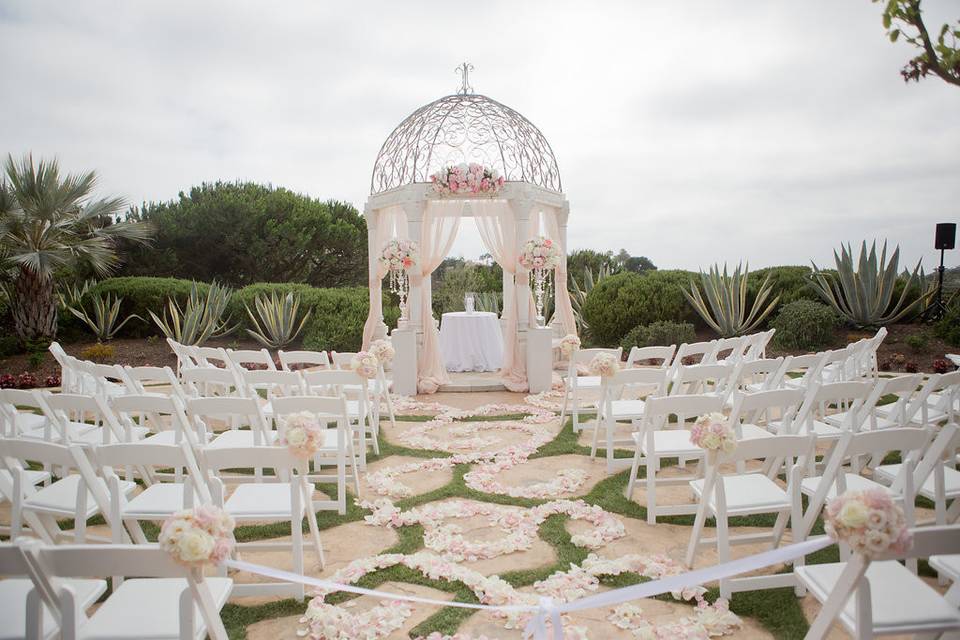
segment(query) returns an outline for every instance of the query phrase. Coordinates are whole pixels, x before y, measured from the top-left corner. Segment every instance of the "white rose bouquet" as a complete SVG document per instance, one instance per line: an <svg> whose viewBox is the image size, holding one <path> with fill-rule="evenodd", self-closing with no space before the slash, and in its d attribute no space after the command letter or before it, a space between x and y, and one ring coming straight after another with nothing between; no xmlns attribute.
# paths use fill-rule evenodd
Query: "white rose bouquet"
<svg viewBox="0 0 960 640"><path fill-rule="evenodd" d="M161 548L171 554L177 562L189 566L199 568L209 564L217 564L228 558L232 553L236 543L233 534L235 524L233 518L224 511L211 505L204 505L194 509L177 512L171 516L163 523L158 541Z"/></svg>
<svg viewBox="0 0 960 640"><path fill-rule="evenodd" d="M581 342L577 336L573 334L568 334L561 339L559 347L562 354L569 359L572 354L580 348Z"/></svg>
<svg viewBox="0 0 960 640"><path fill-rule="evenodd" d="M395 350L389 340L385 339L380 339L371 343L369 351L371 353L377 358L379 362L385 365L391 362L395 355Z"/></svg>
<svg viewBox="0 0 960 640"><path fill-rule="evenodd" d="M542 236L537 237L527 241L524 245L518 260L521 266L529 270L552 270L556 268L560 265L560 253L553 241Z"/></svg>
<svg viewBox="0 0 960 640"><path fill-rule="evenodd" d="M299 458L310 459L323 445L323 427L317 420L315 416L307 412L301 412L288 416L284 421L284 435L277 443L287 446L291 453Z"/></svg>
<svg viewBox="0 0 960 640"><path fill-rule="evenodd" d="M414 267L418 264L418 247L416 243L408 240L392 239L384 245L379 258L380 265L392 272L400 271Z"/></svg>
<svg viewBox="0 0 960 640"><path fill-rule="evenodd" d="M351 361L351 368L363 378L371 379L377 376L379 369L379 360L373 353L362 351L354 355Z"/></svg>
<svg viewBox="0 0 960 640"><path fill-rule="evenodd" d="M589 370L592 375L603 377L612 377L620 368L619 360L613 355L608 353L599 353L593 358L589 364Z"/></svg>
<svg viewBox="0 0 960 640"><path fill-rule="evenodd" d="M728 420L722 413L714 412L699 417L691 429L690 443L709 451L721 451L725 453L730 453L735 449L737 444L735 432Z"/></svg>

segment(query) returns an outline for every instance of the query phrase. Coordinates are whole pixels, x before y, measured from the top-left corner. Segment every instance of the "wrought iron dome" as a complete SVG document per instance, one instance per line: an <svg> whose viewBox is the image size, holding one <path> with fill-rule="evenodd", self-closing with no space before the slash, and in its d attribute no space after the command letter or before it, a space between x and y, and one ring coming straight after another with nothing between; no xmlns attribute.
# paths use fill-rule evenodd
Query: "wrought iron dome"
<svg viewBox="0 0 960 640"><path fill-rule="evenodd" d="M460 93L445 96L416 110L395 128L380 149L371 178L371 195L414 183L430 182L430 175L448 166L463 163L478 163L498 171L508 181L521 181L558 192L562 191L558 167L552 148L538 128L516 111L484 95L473 93L464 73L463 88Z"/></svg>

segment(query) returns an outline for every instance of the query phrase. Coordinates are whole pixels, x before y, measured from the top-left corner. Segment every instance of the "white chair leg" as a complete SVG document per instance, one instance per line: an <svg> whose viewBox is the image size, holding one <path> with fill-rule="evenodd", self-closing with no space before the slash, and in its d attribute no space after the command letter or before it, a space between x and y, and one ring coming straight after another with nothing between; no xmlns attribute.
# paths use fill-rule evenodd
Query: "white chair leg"
<svg viewBox="0 0 960 640"><path fill-rule="evenodd" d="M625 496L628 500L632 500L633 493L637 476L639 469L640 460L641 456L639 447L637 447L633 458Z"/></svg>
<svg viewBox="0 0 960 640"><path fill-rule="evenodd" d="M652 451L649 451L646 457L646 476L645 485L647 497L647 522L650 524L656 524L656 470L659 460Z"/></svg>
<svg viewBox="0 0 960 640"><path fill-rule="evenodd" d="M716 519L718 564L722 564L729 561L730 557L729 535L727 517L717 514ZM720 587L721 597L729 600L732 594L732 591L729 579L724 579L720 581Z"/></svg>

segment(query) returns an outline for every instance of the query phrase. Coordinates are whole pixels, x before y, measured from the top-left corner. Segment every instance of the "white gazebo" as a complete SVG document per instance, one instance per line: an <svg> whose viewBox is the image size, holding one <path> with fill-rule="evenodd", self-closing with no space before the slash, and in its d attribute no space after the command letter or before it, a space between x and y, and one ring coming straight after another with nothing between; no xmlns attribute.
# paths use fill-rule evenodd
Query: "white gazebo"
<svg viewBox="0 0 960 640"><path fill-rule="evenodd" d="M510 390L538 392L550 389L552 370L552 341L555 334L577 333L566 284L567 221L570 207L563 193L555 155L542 133L518 112L486 96L474 93L469 83L470 64L460 66L462 82L459 93L445 96L418 109L398 125L382 145L372 173L370 195L364 209L368 230L370 309L364 332L364 346L387 335L382 309L382 280L386 273L377 260L385 244L393 238L413 240L419 244L420 262L409 274L408 320L391 333L397 355L394 364L394 390L400 394L431 393L449 380L440 355L438 330L432 314L431 272L447 257L463 217L472 217L486 248L503 269L503 316L504 361L500 374L505 386ZM518 254L525 241L541 234L556 243L563 257L555 275L555 315L552 327L538 327L529 284L529 272L518 264ZM507 181L495 196L440 195L434 191L430 175L459 163L476 163L499 172Z"/></svg>

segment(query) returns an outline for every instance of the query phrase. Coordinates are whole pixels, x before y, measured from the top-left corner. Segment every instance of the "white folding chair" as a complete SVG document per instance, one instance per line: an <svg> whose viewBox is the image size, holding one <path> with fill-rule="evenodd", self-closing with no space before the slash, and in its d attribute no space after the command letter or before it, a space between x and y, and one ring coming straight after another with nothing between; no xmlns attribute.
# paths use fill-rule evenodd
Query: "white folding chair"
<svg viewBox="0 0 960 640"><path fill-rule="evenodd" d="M236 370L238 374L247 370L261 370L276 371L277 367L273 359L265 348L258 350L240 350L226 349L225 352L231 366Z"/></svg>
<svg viewBox="0 0 960 640"><path fill-rule="evenodd" d="M874 385L872 381L850 381L815 385L809 388L794 424L794 432L816 434L818 440L835 441L846 431L859 431L872 408L865 403L872 395ZM845 408L842 419L836 424L832 424L827 421L830 410L834 408Z"/></svg>
<svg viewBox="0 0 960 640"><path fill-rule="evenodd" d="M79 446L32 440L0 439L0 454L11 477L11 485L3 486L6 480L0 477L0 490L11 498L11 538L16 539L21 533L23 521L27 523L32 531L48 542L53 543L66 534L58 527L57 518L74 518L73 536L78 543L86 540L86 523L89 518L101 513L110 524L108 488L103 478L98 477L83 448ZM61 470L59 479L47 486L36 488L25 474L29 462L37 462ZM123 481L118 486L123 495L130 495L136 486L133 482ZM73 468L77 473L70 473Z"/></svg>
<svg viewBox="0 0 960 640"><path fill-rule="evenodd" d="M385 370L382 363L378 363L378 374L368 386L369 400L368 405L378 434L379 430L381 405L386 405L392 428L396 426L395 415L392 400L390 396L391 383L386 377ZM335 369L349 371L354 357L357 353L330 351L331 363ZM348 386L342 388L357 390L357 385Z"/></svg>
<svg viewBox="0 0 960 640"><path fill-rule="evenodd" d="M779 387L808 389L819 380L820 370L826 360L827 352L817 353L786 357L783 369L783 375L777 385Z"/></svg>
<svg viewBox="0 0 960 640"><path fill-rule="evenodd" d="M944 599L955 607L960 609L960 553L956 554L950 554L931 556L928 561L931 567L938 571L940 578L951 583L950 590L944 595Z"/></svg>
<svg viewBox="0 0 960 640"><path fill-rule="evenodd" d="M379 455L378 431L376 421L370 405L370 396L367 379L362 377L353 371L344 370L304 371L303 374L307 388L316 393L335 397L342 396L346 398L348 416L351 422L356 439L356 449L361 470L366 470L366 454L368 437L375 453Z"/></svg>
<svg viewBox="0 0 960 640"><path fill-rule="evenodd" d="M166 340L171 349L177 357L177 365L176 372L178 377L184 369L193 368L200 366L198 361L194 358L191 351L191 347L182 344L168 337Z"/></svg>
<svg viewBox="0 0 960 640"><path fill-rule="evenodd" d="M273 414L272 402L277 398L289 396L304 395L307 391L304 379L299 371L282 371L266 369L252 370L240 369L237 373L243 386L242 390L244 395L255 398L262 398L266 401L262 406L263 415L269 420Z"/></svg>
<svg viewBox="0 0 960 640"><path fill-rule="evenodd" d="M336 510L342 515L346 513L346 466L350 466L355 495L360 493L358 463L350 431L350 424L345 397L292 396L278 398L274 401L273 410L279 436L285 434L286 420L289 416L300 413L308 413L321 423L327 425L322 446L314 457L314 472L307 477L310 482L336 482L337 490L337 500L313 501L313 509ZM335 466L335 476L320 473L321 466ZM334 428L329 428L329 424L334 424Z"/></svg>
<svg viewBox="0 0 960 640"><path fill-rule="evenodd" d="M567 376L564 380L565 388L560 420L561 424L565 424L565 419L568 411L573 417L573 429L575 433L581 431L580 415L584 410L582 393L588 391L599 392L601 385L601 376L579 374L581 368L586 368L597 355L604 353L614 356L619 361L622 355L622 348L611 349L605 348L591 348L589 349L578 349L571 354Z"/></svg>
<svg viewBox="0 0 960 640"><path fill-rule="evenodd" d="M272 445L276 437L276 432L269 427L258 399L250 397L203 397L188 399L186 408L187 416L197 433L211 434L212 440L206 446L211 448ZM228 428L218 433L214 429L218 422Z"/></svg>
<svg viewBox="0 0 960 640"><path fill-rule="evenodd" d="M659 361L659 363L654 363L653 366L669 370L672 364L673 358L676 351L676 345L660 346L632 347L627 358L624 368L633 368L639 366L650 366L651 361Z"/></svg>
<svg viewBox="0 0 960 640"><path fill-rule="evenodd" d="M770 390L747 393L735 391L732 397L732 407L729 419L736 431L738 440L758 438L765 438L792 432L792 424L804 398L804 391L797 389L770 389Z"/></svg>
<svg viewBox="0 0 960 640"><path fill-rule="evenodd" d="M43 576L39 576L39 584L35 584L31 567L24 555L20 544L0 543L0 576L4 576L0 583L0 640L45 639L55 638L59 632L60 620L59 601ZM64 581L64 586L71 590L79 612L87 610L107 589L107 581L100 579L75 579Z"/></svg>
<svg viewBox="0 0 960 640"><path fill-rule="evenodd" d="M191 508L196 504L209 504L213 501L205 479L200 470L189 442L184 440L177 444L162 444L122 443L95 447L94 457L110 490L110 506L112 539L114 543L122 542L124 525L135 543L144 544L148 542L139 521L161 521L181 510ZM129 499L117 471L122 467L130 465L152 469L169 468L186 471L172 482L154 482Z"/></svg>
<svg viewBox="0 0 960 640"><path fill-rule="evenodd" d="M778 388L784 374L783 368L786 358L778 357L779 358L745 360L739 363L731 377L730 382L732 389L736 389L749 393L774 389Z"/></svg>
<svg viewBox="0 0 960 640"><path fill-rule="evenodd" d="M634 442L632 433L636 431L644 413L645 402L644 397L656 397L665 395L667 380L667 369L634 368L620 370L610 377L602 379L601 398L598 408L597 425L593 431L591 450L591 459L595 459L598 446L599 433L602 428L605 434L604 448L606 453L607 474L612 473L616 469L629 464L628 459L617 460L614 456L614 446L619 445L632 446ZM631 423L630 435L624 439L614 437L618 422L627 420Z"/></svg>
<svg viewBox="0 0 960 640"><path fill-rule="evenodd" d="M906 568L897 560L923 558L937 555L960 553L960 527L935 526L912 529L913 544L907 553L889 552L872 560L860 554L854 554L848 562L795 566L794 571L798 579L823 606L805 636L805 640L823 640L830 631L836 618L856 640L867 640L884 635L911 636L918 638L939 638L943 632L960 630L960 612L955 604L947 601L929 585Z"/></svg>
<svg viewBox="0 0 960 640"><path fill-rule="evenodd" d="M128 392L128 387L123 368L119 365L102 364L86 361L81 361L82 370L87 376L86 380L92 387L85 390L83 393L105 397L110 397L116 395L122 395Z"/></svg>
<svg viewBox="0 0 960 640"><path fill-rule="evenodd" d="M716 544L719 564L731 560L731 545L770 540L774 548L779 545L789 519L794 543L803 540L798 535L803 512L800 494L800 482L809 457L814 455L815 437L807 435L782 435L772 438L740 441L735 450L727 454L721 452L707 456L705 478L691 481L690 485L699 500L694 526L687 549L686 561L689 566L693 566L697 550L700 546ZM720 579L721 597L730 599L732 592L795 586L795 578L789 574ZM777 519L771 533L729 535L729 517L776 513ZM766 466L778 467L785 463L789 470L786 489L762 472L747 473L720 474L720 464L734 464L739 467L743 462L764 458ZM716 518L716 539L700 539L707 516Z"/></svg>
<svg viewBox="0 0 960 640"><path fill-rule="evenodd" d="M717 397L725 401L732 390L731 385L731 378L735 370L734 365L722 364L695 364L676 367L669 392L670 395L707 395Z"/></svg>
<svg viewBox="0 0 960 640"><path fill-rule="evenodd" d="M150 638L158 640L200 640L209 636L215 640L227 640L227 635L219 611L230 596L233 585L232 579L219 577L204 577L203 573L177 563L168 553L154 546L124 545L66 545L55 547L28 545L23 551L35 574L46 575L56 591L60 604L61 640L123 638ZM105 575L138 576L122 582L88 619L82 612L82 603L71 583L60 578L100 577Z"/></svg>
<svg viewBox="0 0 960 640"><path fill-rule="evenodd" d="M227 397L241 394L242 384L233 368L201 367L201 368L182 369L180 376L182 387L187 398L196 397Z"/></svg>
<svg viewBox="0 0 960 640"><path fill-rule="evenodd" d="M712 364L717 363L735 365L739 363L743 358L746 351L749 347L751 338L748 336L736 336L738 337L724 338L716 340L713 350L709 357L709 361L702 364Z"/></svg>
<svg viewBox="0 0 960 640"><path fill-rule="evenodd" d="M50 344L48 349L61 367L61 391L65 393L84 393L84 388L79 360L67 354L60 344L55 341Z"/></svg>
<svg viewBox="0 0 960 640"><path fill-rule="evenodd" d="M960 413L957 408L957 404L960 399L960 370L944 374L935 374L930 377L917 394L906 411L907 416L912 416L911 423L923 426L932 426L945 421L950 422L956 422ZM893 408L887 407L876 407L875 414L889 419Z"/></svg>
<svg viewBox="0 0 960 640"><path fill-rule="evenodd" d="M237 448L208 448L203 451L204 465L210 475L210 482L215 504L224 509L238 522L290 522L291 542L256 542L240 543L237 548L255 551L271 551L291 549L293 558L293 571L301 575L305 573L304 566L302 520L307 517L312 542L322 568L325 564L315 512L312 507L313 484L307 482L308 466L306 461L296 458L287 447L249 446ZM238 485L228 499L225 495L224 485L220 475L223 469L261 467L274 470L277 482ZM303 583L272 582L236 585L235 592L238 596L284 595L303 600L305 591Z"/></svg>
<svg viewBox="0 0 960 640"><path fill-rule="evenodd" d="M754 339L747 351L744 358L748 362L753 360L762 359L766 359L766 349L775 333L776 329L770 329L767 331L758 333L754 335Z"/></svg>
<svg viewBox="0 0 960 640"><path fill-rule="evenodd" d="M43 413L43 405L38 390L2 389L0 393L0 417L3 421L3 425L0 435L7 437L23 437L49 440L54 438L53 428L49 420ZM29 409L21 412L21 408Z"/></svg>
<svg viewBox="0 0 960 640"><path fill-rule="evenodd" d="M685 485L692 479L702 477L702 466L699 462L706 452L690 442L690 430L684 428L686 418L696 418L703 414L721 411L723 407L723 399L715 396L695 395L678 395L646 399L640 430L634 433L634 453L626 495L627 499L632 499L634 489L638 482L645 487L647 520L651 524L655 524L658 515L688 515L696 512L696 505L657 505L657 485ZM698 460L696 474L666 479L657 477L662 459L677 458L681 460ZM670 415L676 416L678 428L668 428ZM645 479L637 479L641 462L645 465Z"/></svg>
<svg viewBox="0 0 960 640"><path fill-rule="evenodd" d="M675 355L669 378L672 380L676 378L677 370L682 366L691 366L697 364L710 364L716 352L717 340L692 343L684 343L679 346Z"/></svg>

